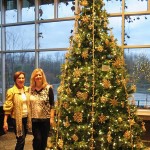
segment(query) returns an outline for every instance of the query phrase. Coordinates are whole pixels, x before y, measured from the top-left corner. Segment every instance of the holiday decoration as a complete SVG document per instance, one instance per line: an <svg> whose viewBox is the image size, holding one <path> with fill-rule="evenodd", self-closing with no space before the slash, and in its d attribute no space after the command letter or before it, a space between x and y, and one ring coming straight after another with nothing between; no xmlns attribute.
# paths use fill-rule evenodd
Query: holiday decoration
<svg viewBox="0 0 150 150"><path fill-rule="evenodd" d="M136 89L135 85L129 84L128 75L125 68L124 57L123 50L117 45L117 41L113 35L112 30L108 26L108 15L104 7L103 0L79 0L77 10L75 14L75 22L73 35L70 38L70 45L67 52L64 63L61 68L60 84L57 90L58 91L56 111L56 124L55 133L56 133L52 139L55 144L53 147L54 150L128 150L140 150L145 148L140 138L145 128L143 121L136 115L136 106L130 100Z"/></svg>

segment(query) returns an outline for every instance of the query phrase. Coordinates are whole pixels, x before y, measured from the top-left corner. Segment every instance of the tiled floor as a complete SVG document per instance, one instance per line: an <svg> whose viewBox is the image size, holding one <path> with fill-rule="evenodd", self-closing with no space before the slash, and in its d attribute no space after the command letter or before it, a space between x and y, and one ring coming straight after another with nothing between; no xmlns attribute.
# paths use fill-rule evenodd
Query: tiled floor
<svg viewBox="0 0 150 150"><path fill-rule="evenodd" d="M7 132L9 133L0 136L0 150L14 150L15 146L16 139L14 133L12 132ZM26 143L24 149L25 150L33 150L32 147L32 138L33 138L32 134L28 134L26 138ZM145 150L150 150L150 148L146 148ZM47 150L50 150L48 147Z"/></svg>
<svg viewBox="0 0 150 150"><path fill-rule="evenodd" d="M1 136L0 137L0 150L14 150L15 149L15 145L16 141L15 134L12 132L8 132L8 133ZM25 150L32 150L32 137L33 139L32 135L30 135L28 134L26 138L26 143L24 149Z"/></svg>

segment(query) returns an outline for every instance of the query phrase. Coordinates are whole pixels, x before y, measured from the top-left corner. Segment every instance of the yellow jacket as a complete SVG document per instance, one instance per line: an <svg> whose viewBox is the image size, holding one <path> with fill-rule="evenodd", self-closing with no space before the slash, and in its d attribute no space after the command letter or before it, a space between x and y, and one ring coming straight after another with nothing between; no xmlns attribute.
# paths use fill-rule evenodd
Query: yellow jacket
<svg viewBox="0 0 150 150"><path fill-rule="evenodd" d="M6 95L6 99L3 105L3 109L5 114L10 115L11 115L12 118L16 119L16 127L18 136L22 135L22 117L23 107L23 103L20 91L19 90L15 84L12 88L8 89ZM24 86L24 92L27 98L27 105L29 111L29 96L28 87Z"/></svg>

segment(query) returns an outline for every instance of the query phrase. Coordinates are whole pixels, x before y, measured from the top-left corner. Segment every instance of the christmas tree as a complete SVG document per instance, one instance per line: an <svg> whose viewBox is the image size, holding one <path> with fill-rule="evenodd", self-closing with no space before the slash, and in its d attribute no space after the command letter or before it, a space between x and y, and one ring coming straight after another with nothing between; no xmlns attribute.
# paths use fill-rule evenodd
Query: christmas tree
<svg viewBox="0 0 150 150"><path fill-rule="evenodd" d="M70 46L68 51L65 56L66 57L64 65L62 65L62 70L60 86L58 88L58 99L56 107L56 142L53 149L76 150L124 150L143 149L144 147L140 137L145 129L144 124L136 114L136 108L132 94L136 89L135 85L128 84L128 75L125 68L124 57L123 50L117 45L117 41L114 37L108 25L108 15L104 7L103 0L79 0L79 7L78 12L75 16L75 26L73 34L70 38Z"/></svg>

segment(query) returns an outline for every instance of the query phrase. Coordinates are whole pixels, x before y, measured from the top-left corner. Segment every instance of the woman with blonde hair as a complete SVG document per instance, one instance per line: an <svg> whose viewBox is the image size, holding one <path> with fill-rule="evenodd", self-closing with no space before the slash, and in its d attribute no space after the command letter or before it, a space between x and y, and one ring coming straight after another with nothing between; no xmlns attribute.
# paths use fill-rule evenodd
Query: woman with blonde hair
<svg viewBox="0 0 150 150"><path fill-rule="evenodd" d="M36 68L38 69L33 70L30 80L30 103L31 115L32 125L33 141L33 149L36 150L45 150L45 149L47 145L47 139L49 135L50 125L50 124L53 125L54 121L54 96L52 86L47 83L46 77L44 71L40 68Z"/></svg>

